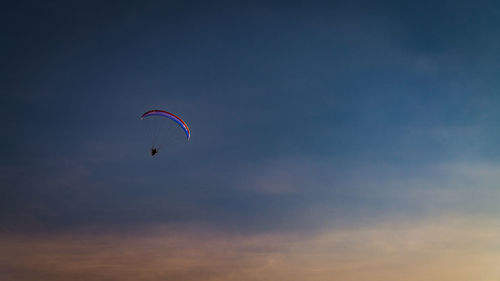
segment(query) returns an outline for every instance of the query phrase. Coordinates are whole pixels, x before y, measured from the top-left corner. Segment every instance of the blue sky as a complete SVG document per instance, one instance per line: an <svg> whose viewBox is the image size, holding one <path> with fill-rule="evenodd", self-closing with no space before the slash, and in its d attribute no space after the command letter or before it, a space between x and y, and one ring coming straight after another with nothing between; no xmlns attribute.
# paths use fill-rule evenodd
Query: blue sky
<svg viewBox="0 0 500 281"><path fill-rule="evenodd" d="M274 254L273 242L299 243L289 236L306 235L309 244L300 246L324 257L321 247L332 237L353 232L355 239L372 241L376 250L391 255L390 247L377 248L388 241L383 231L394 225L404 238L420 232L431 233L416 244L426 249L441 239L440 233L461 233L451 243L465 255L488 246L473 244L479 234L497 232L498 168L498 54L499 6L492 1L468 2L437 1L368 3L363 1L313 2L292 1L210 2L183 1L36 3L6 3L2 13L1 117L0 218L3 245L10 245L12 252L24 251L15 238L28 236L34 244L46 245L39 233L55 233L51 243L66 235L88 239L90 248L115 235L117 253L126 234L137 239L137 250L147 252L165 233L179 246L200 242L197 233L206 233L216 246L226 238L236 244L246 243ZM155 159L149 155L150 143L139 115L153 108L168 110L182 117L191 128L192 138L186 146L164 149ZM12 268L31 270L22 258L2 265L19 280L35 280L43 272L51 272L52 280L103 274L93 268L62 274L43 268L21 276ZM270 273L265 270L251 273L223 270L210 273L216 280L254 280ZM285 277L299 257L284 244L277 250L287 266L270 267L277 278ZM359 270L349 276L325 270L316 280L331 280L335 275L364 281L362 273L387 279L386 273ZM459 276L477 276L475 272L491 272L484 280L497 280L500 273L487 262ZM362 250L348 245L345 250L353 256L353 263L364 264ZM210 280L193 273L178 278L182 280ZM336 262L318 258L318 267L327 268ZM199 254L226 259L211 248ZM441 268L457 267L468 262L453 260ZM209 265L195 259L188 271ZM460 280L442 270L441 280ZM238 256L243 264L253 264L253 258ZM455 246L465 239L471 240L467 247ZM310 263L298 276L316 268ZM118 271L109 280L124 280ZM164 268L186 267L173 262ZM494 249L499 241L486 239ZM66 244L54 244L56 249L66 249ZM94 237L82 236L90 228ZM496 255L489 252L481 256L487 259ZM400 255L408 256L404 246ZM416 268L427 269L422 262Z"/></svg>

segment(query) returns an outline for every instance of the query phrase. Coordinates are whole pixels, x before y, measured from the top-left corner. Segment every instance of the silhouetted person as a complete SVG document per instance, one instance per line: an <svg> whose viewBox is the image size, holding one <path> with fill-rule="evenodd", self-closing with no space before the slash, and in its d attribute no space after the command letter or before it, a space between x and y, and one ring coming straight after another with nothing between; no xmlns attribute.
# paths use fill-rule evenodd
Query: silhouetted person
<svg viewBox="0 0 500 281"><path fill-rule="evenodd" d="M153 156L157 154L158 153L158 149L154 147L151 149L151 155Z"/></svg>

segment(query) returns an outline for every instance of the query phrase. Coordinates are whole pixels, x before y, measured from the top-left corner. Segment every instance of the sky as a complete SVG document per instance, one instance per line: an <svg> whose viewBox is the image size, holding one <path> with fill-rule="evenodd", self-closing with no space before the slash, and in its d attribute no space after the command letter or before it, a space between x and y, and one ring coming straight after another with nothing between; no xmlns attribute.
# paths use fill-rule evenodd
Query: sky
<svg viewBox="0 0 500 281"><path fill-rule="evenodd" d="M379 280L500 281L500 151L499 114L500 6L494 1L116 1L55 1L14 1L3 3L0 12L2 43L0 47L0 253L0 279L18 281L51 280L175 280L182 281L207 280L345 280ZM150 156L151 140L141 115L149 109L164 109L184 118L191 131L190 141L175 144L164 143L156 157Z"/></svg>

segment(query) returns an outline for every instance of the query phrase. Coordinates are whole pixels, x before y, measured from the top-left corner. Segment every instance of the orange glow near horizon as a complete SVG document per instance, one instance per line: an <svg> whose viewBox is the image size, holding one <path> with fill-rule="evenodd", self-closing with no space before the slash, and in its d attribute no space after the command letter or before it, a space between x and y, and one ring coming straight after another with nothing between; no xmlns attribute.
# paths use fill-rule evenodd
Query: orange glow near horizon
<svg viewBox="0 0 500 281"><path fill-rule="evenodd" d="M374 281L381 280L426 280L457 281L474 280L491 281L500 279L500 224L485 220L478 221L448 218L410 223L398 221L354 227L329 229L313 234L270 233L266 234L231 234L195 227L152 226L139 232L95 232L84 234L63 233L25 236L3 235L0 240L0 247L3 253L0 259L0 276L4 280L176 280L184 281L199 280L311 280L315 281L338 280Z"/></svg>

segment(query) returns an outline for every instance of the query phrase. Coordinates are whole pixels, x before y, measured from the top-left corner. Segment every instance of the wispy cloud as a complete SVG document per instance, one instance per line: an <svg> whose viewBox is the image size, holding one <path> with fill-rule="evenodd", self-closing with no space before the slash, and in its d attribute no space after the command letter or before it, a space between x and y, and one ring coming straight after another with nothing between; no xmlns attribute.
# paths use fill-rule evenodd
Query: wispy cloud
<svg viewBox="0 0 500 281"><path fill-rule="evenodd" d="M440 217L408 222L397 220L380 221L362 225L332 228L314 233L302 234L282 232L254 234L226 233L201 226L156 225L127 231L106 231L100 230L32 235L5 234L0 237L1 256L0 261L0 278L7 280L77 280L82 278L96 280L269 280L330 280L334 279L351 280L441 280L445 281L478 280L499 280L498 255L500 248L500 227L498 222L482 218Z"/></svg>

